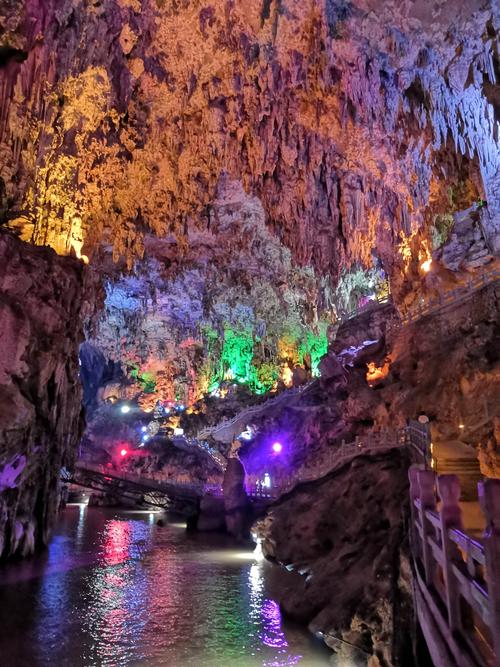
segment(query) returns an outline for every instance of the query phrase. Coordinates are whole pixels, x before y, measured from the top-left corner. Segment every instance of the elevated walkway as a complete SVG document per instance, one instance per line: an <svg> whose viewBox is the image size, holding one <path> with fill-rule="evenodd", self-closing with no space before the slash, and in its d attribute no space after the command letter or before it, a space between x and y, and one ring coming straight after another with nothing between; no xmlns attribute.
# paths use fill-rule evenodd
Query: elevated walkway
<svg viewBox="0 0 500 667"><path fill-rule="evenodd" d="M77 463L73 472L66 469L61 470L61 481L92 489L109 495L116 498L159 508L180 510L195 506L200 498L211 489L209 485L189 483L180 480L176 481L158 481L115 471L108 470L103 466L93 465L86 463Z"/></svg>

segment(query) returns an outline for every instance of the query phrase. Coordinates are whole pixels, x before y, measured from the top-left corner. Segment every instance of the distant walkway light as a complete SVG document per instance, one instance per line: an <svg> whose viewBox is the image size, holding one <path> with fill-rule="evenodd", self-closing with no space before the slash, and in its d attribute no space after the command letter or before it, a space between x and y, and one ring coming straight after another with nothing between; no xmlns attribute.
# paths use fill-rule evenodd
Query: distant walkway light
<svg viewBox="0 0 500 667"><path fill-rule="evenodd" d="M242 439L248 441L250 440L254 437L254 433L252 428L248 426L247 425L246 430L242 431L238 437L238 439Z"/></svg>
<svg viewBox="0 0 500 667"><path fill-rule="evenodd" d="M279 442L274 442L272 446L272 449L274 453L278 454L282 452L282 448L283 448L282 444Z"/></svg>
<svg viewBox="0 0 500 667"><path fill-rule="evenodd" d="M128 454L128 450L126 449L122 449L120 450L120 454L123 458L124 457Z"/></svg>
<svg viewBox="0 0 500 667"><path fill-rule="evenodd" d="M122 413L122 414L126 414L130 412L130 406L126 404L123 404L120 409Z"/></svg>

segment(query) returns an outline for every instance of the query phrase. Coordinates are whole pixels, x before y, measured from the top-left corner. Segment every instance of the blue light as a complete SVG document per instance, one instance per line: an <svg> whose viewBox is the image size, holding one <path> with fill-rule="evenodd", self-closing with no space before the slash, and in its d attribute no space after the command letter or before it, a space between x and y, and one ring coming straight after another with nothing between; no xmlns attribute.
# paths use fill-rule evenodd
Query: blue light
<svg viewBox="0 0 500 667"><path fill-rule="evenodd" d="M142 425L141 430L143 433L147 432L148 428L147 430L147 426L143 426Z"/></svg>

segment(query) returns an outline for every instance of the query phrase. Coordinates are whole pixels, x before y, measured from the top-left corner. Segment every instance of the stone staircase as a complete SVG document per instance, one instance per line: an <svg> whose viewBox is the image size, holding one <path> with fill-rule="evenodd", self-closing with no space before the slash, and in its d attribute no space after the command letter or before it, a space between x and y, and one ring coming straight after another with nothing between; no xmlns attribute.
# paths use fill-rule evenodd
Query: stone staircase
<svg viewBox="0 0 500 667"><path fill-rule="evenodd" d="M466 501L473 500L477 500L477 484L483 480L479 462L476 451L472 448L459 441L454 442L447 442L435 444L433 448L433 469L438 475L453 474L457 476L459 480L462 494L461 499Z"/></svg>

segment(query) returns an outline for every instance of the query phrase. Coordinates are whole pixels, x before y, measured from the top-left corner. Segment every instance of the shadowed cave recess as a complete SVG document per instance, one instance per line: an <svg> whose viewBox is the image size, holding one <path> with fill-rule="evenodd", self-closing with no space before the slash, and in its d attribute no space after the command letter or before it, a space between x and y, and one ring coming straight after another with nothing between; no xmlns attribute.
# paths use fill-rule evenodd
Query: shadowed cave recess
<svg viewBox="0 0 500 667"><path fill-rule="evenodd" d="M500 115L499 6L495 0L105 0L0 0L0 562L30 557L47 546L66 500L92 486L88 473L157 484L165 506L182 514L192 530L228 532L237 541L254 538L266 558L297 573L279 600L282 611L327 643L333 664L378 666L449 665L431 641L415 596L418 570L409 487L409 468L456 475L461 485L463 524L479 541L486 526L469 519L479 507L477 481L497 494L500 465L500 381L498 316L500 229ZM152 498L99 486L86 491L92 506L145 507ZM407 446L370 448L370 443L397 442L411 423L427 438L422 461ZM500 649L487 629L485 642ZM490 579L487 595L500 595ZM362 451L346 456L350 443Z"/></svg>

